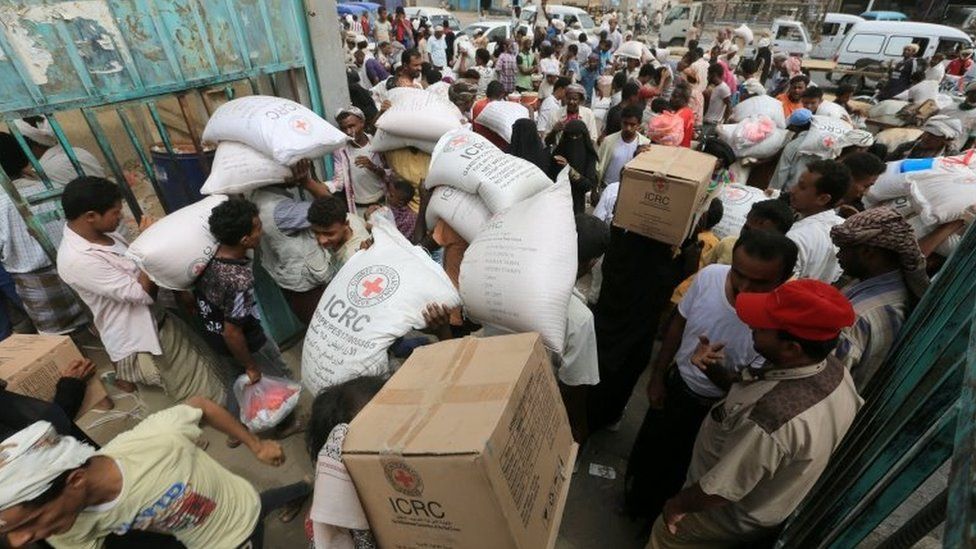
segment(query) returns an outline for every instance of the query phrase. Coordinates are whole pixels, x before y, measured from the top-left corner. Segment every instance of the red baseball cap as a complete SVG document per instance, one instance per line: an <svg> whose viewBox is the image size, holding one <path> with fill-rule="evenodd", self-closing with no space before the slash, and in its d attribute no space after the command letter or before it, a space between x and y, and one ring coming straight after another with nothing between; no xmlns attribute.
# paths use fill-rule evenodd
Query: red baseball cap
<svg viewBox="0 0 976 549"><path fill-rule="evenodd" d="M735 307L739 318L746 324L753 328L783 330L798 338L815 341L827 341L838 336L842 328L850 326L854 323L855 313L848 299L834 287L815 279L790 280L769 293L740 293L737 297Z"/></svg>

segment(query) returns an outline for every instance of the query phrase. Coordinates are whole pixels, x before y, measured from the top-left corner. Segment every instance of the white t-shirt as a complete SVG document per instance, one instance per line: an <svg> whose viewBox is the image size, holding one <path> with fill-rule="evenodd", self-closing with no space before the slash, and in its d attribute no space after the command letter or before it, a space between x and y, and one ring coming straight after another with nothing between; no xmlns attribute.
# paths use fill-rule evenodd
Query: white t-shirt
<svg viewBox="0 0 976 549"><path fill-rule="evenodd" d="M638 145L639 139L635 136L633 140L629 143L625 142L621 137L618 142L617 146L613 149L611 158L603 175L603 181L606 183L619 183L622 170L627 163L633 159Z"/></svg>
<svg viewBox="0 0 976 549"><path fill-rule="evenodd" d="M355 199L358 203L366 204L378 201L386 194L385 181L372 171L357 165L354 160L360 156L373 158L373 152L371 138L367 135L367 143L361 147L355 147L351 141L347 146L350 163L349 167Z"/></svg>
<svg viewBox="0 0 976 549"><path fill-rule="evenodd" d="M477 97L481 98L486 96L486 90L489 83L495 79L495 71L492 67L486 66L480 66L476 65L473 69L478 72L479 76L477 91Z"/></svg>
<svg viewBox="0 0 976 549"><path fill-rule="evenodd" d="M687 320L681 342L675 358L681 377L691 390L700 396L715 398L724 396L725 392L710 381L706 375L689 360L698 344L700 335L705 335L712 344L725 343L726 366L737 371L754 364L758 366L762 359L754 349L751 329L739 319L734 308L727 299L725 285L731 266L715 264L707 266L698 273L684 297L678 304L678 311Z"/></svg>
<svg viewBox="0 0 976 549"><path fill-rule="evenodd" d="M809 216L795 222L786 236L795 242L798 248L798 257L794 271L796 278L813 278L830 284L839 278L842 271L836 258L837 250L830 237L830 229L834 226L843 223L843 219L836 214L834 209L830 209L823 212Z"/></svg>
<svg viewBox="0 0 976 549"><path fill-rule="evenodd" d="M731 96L731 91L726 83L723 82L713 88L709 100L708 107L704 116L704 121L708 123L718 123L722 122L726 110L725 100Z"/></svg>

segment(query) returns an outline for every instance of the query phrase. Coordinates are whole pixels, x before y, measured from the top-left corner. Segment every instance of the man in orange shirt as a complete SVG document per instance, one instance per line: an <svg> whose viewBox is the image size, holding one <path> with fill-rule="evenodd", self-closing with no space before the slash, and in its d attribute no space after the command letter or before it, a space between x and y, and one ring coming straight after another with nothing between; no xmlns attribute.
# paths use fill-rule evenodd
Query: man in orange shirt
<svg viewBox="0 0 976 549"><path fill-rule="evenodd" d="M809 78L801 74L790 78L787 90L783 93L777 96L783 107L784 117L788 119L794 111L804 107L801 98L809 83Z"/></svg>

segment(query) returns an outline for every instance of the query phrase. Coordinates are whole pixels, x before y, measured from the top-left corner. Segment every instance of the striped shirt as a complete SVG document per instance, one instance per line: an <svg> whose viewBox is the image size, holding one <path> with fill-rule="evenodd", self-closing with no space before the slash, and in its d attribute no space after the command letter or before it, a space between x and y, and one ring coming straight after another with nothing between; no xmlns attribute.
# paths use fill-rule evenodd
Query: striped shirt
<svg viewBox="0 0 976 549"><path fill-rule="evenodd" d="M858 390L862 392L871 378L880 368L894 344L907 315L909 295L901 271L896 270L867 280L853 282L842 290L853 306L857 317L854 325L842 331L834 354L850 371Z"/></svg>

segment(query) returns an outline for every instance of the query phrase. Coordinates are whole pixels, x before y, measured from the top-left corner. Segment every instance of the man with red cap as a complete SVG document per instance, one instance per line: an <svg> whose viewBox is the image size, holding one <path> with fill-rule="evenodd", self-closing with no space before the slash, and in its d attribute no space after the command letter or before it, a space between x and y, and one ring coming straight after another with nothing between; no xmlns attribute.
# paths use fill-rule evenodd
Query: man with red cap
<svg viewBox="0 0 976 549"><path fill-rule="evenodd" d="M736 300L736 313L752 329L755 349L766 360L759 369L745 369L724 400L715 405L702 424L696 442L685 488L665 504L661 517L655 522L648 548L721 547L754 543L776 533L775 528L793 512L825 469L831 455L842 440L862 403L848 370L831 355L842 329L853 324L856 315L849 301L836 288L814 279L793 280L768 293L740 293ZM720 346L701 343L692 360L702 370L724 359Z"/></svg>

